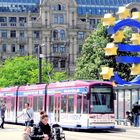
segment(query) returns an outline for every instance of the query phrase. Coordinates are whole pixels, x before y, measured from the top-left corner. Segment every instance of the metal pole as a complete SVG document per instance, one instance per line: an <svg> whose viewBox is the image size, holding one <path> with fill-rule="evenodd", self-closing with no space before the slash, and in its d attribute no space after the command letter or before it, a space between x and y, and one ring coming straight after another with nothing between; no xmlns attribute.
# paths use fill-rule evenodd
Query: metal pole
<svg viewBox="0 0 140 140"><path fill-rule="evenodd" d="M38 45L38 83L42 83L42 58L40 57L41 51L41 45Z"/></svg>

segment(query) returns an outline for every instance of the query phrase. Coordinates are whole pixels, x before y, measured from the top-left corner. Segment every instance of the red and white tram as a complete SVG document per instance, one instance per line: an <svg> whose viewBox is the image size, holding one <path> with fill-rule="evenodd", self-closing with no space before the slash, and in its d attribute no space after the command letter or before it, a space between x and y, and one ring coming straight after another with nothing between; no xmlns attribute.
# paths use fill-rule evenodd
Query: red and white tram
<svg viewBox="0 0 140 140"><path fill-rule="evenodd" d="M48 115L49 115L50 123L55 123L55 122L59 123L62 127L66 128L89 129L110 129L114 128L115 124L114 105L114 93L113 86L110 82L98 81L89 81L75 80L77 81L55 82L57 83L43 84L31 85L15 87L3 88L0 89L0 100L6 102L6 116L5 121L13 123L22 123L24 122L22 118L15 119L21 112L24 107L24 105L27 101L30 104L34 111L34 118L35 122L38 122L40 118L39 115L40 110L45 110Z"/></svg>

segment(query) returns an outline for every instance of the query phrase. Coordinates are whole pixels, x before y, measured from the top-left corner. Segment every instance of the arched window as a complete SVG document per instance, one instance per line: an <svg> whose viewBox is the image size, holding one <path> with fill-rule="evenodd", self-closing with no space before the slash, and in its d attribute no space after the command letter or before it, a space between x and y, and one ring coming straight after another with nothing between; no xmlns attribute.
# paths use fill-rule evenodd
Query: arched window
<svg viewBox="0 0 140 140"><path fill-rule="evenodd" d="M62 7L59 3L58 5L58 10L61 11L62 9Z"/></svg>
<svg viewBox="0 0 140 140"><path fill-rule="evenodd" d="M63 40L65 39L65 31L64 30L60 30L60 39Z"/></svg>
<svg viewBox="0 0 140 140"><path fill-rule="evenodd" d="M54 40L58 40L58 30L54 30L53 33L53 38Z"/></svg>

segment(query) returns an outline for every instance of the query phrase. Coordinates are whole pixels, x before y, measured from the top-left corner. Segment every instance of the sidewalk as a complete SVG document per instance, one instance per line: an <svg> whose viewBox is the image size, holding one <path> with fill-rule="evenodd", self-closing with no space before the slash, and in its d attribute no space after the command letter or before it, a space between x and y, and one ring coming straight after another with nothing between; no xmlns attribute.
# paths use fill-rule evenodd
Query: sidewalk
<svg viewBox="0 0 140 140"><path fill-rule="evenodd" d="M122 128L130 130L129 129L139 130L140 133L140 126L138 127L131 126L121 125L116 125L116 128Z"/></svg>
<svg viewBox="0 0 140 140"><path fill-rule="evenodd" d="M0 140L13 140L11 139L16 140L22 140L22 134L24 130L24 126L15 125L11 125L5 124L5 129L1 129L0 127Z"/></svg>
<svg viewBox="0 0 140 140"><path fill-rule="evenodd" d="M18 125L13 125L5 124L5 129L1 129L0 127L0 140L22 140L22 135L24 131L24 128L26 127ZM124 133L121 132L128 132L126 133L128 137L128 133L131 137L131 135L137 135L135 136L139 135L140 131L140 127L127 126L121 125L117 125L114 130L112 130L108 133L106 133L106 134L110 136L111 135L115 135L115 136L119 134L120 136L124 134ZM67 140L71 140L71 135L72 137L72 133L76 131L65 131L66 137L67 135ZM98 133L94 132L92 136L97 135L105 135L105 133L102 134L103 133ZM72 139L72 140L76 140L78 138L74 136L75 138L76 139ZM78 132L75 134L80 135L82 134L78 134ZM85 134L89 134L91 133L87 133ZM110 140L109 138L108 140Z"/></svg>

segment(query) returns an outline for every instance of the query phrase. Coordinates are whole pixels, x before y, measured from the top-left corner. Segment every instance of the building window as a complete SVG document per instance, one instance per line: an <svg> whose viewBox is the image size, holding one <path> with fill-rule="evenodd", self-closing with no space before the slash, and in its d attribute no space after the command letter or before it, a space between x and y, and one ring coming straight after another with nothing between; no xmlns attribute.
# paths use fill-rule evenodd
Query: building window
<svg viewBox="0 0 140 140"><path fill-rule="evenodd" d="M65 60L61 60L60 62L60 66L61 68L65 68L66 66L65 62L66 64Z"/></svg>
<svg viewBox="0 0 140 140"><path fill-rule="evenodd" d="M19 17L19 22L22 23L26 23L26 17Z"/></svg>
<svg viewBox="0 0 140 140"><path fill-rule="evenodd" d="M26 22L26 17L19 17L19 24L20 26L24 26L24 25Z"/></svg>
<svg viewBox="0 0 140 140"><path fill-rule="evenodd" d="M8 31L5 30L1 31L1 38L7 38L7 32Z"/></svg>
<svg viewBox="0 0 140 140"><path fill-rule="evenodd" d="M20 44L19 46L19 50L20 54L24 54L25 49L24 44Z"/></svg>
<svg viewBox="0 0 140 140"><path fill-rule="evenodd" d="M59 4L54 6L50 9L57 11L57 10L60 11L65 10L65 6L63 5Z"/></svg>
<svg viewBox="0 0 140 140"><path fill-rule="evenodd" d="M58 68L58 60L54 60L53 63L53 68Z"/></svg>
<svg viewBox="0 0 140 140"><path fill-rule="evenodd" d="M9 17L9 22L17 22L17 18L15 17Z"/></svg>
<svg viewBox="0 0 140 140"><path fill-rule="evenodd" d="M40 38L40 31L33 31L33 38Z"/></svg>
<svg viewBox="0 0 140 140"><path fill-rule="evenodd" d="M47 42L47 37L45 37L45 42Z"/></svg>
<svg viewBox="0 0 140 140"><path fill-rule="evenodd" d="M63 24L64 23L64 19L63 15L60 15L60 22L58 23Z"/></svg>
<svg viewBox="0 0 140 140"><path fill-rule="evenodd" d="M95 19L90 19L90 27L93 27L91 28L95 27L96 21Z"/></svg>
<svg viewBox="0 0 140 140"><path fill-rule="evenodd" d="M53 44L53 53L58 53L58 45L57 44Z"/></svg>
<svg viewBox="0 0 140 140"><path fill-rule="evenodd" d="M58 10L62 10L62 7L59 3L58 6Z"/></svg>
<svg viewBox="0 0 140 140"><path fill-rule="evenodd" d="M72 26L74 29L74 22L75 24L74 16L74 12L72 12Z"/></svg>
<svg viewBox="0 0 140 140"><path fill-rule="evenodd" d="M7 17L0 17L0 22L7 22Z"/></svg>
<svg viewBox="0 0 140 140"><path fill-rule="evenodd" d="M15 52L15 44L12 44L11 47L11 52Z"/></svg>
<svg viewBox="0 0 140 140"><path fill-rule="evenodd" d="M57 24L63 24L64 22L64 16L62 15L55 14L54 17L54 23Z"/></svg>
<svg viewBox="0 0 140 140"><path fill-rule="evenodd" d="M17 31L14 30L10 31L10 36L11 38L15 38L16 36L16 32Z"/></svg>
<svg viewBox="0 0 140 140"><path fill-rule="evenodd" d="M36 21L37 17L31 17L31 21Z"/></svg>
<svg viewBox="0 0 140 140"><path fill-rule="evenodd" d="M60 46L59 51L61 53L65 53L66 52L65 47L64 45L60 45L59 48Z"/></svg>
<svg viewBox="0 0 140 140"><path fill-rule="evenodd" d="M6 52L7 45L6 44L2 44L2 52Z"/></svg>
<svg viewBox="0 0 140 140"><path fill-rule="evenodd" d="M20 38L24 38L24 30L20 30L19 32L19 36Z"/></svg>
<svg viewBox="0 0 140 140"><path fill-rule="evenodd" d="M33 49L34 53L38 54L36 53L38 53L38 48L39 44L34 44L34 51Z"/></svg>
<svg viewBox="0 0 140 140"><path fill-rule="evenodd" d="M58 24L58 15L54 15L54 23L57 24Z"/></svg>
<svg viewBox="0 0 140 140"><path fill-rule="evenodd" d="M65 31L64 30L60 30L60 36L61 40L64 40L65 38Z"/></svg>
<svg viewBox="0 0 140 140"><path fill-rule="evenodd" d="M78 32L78 39L83 39L84 37L84 32Z"/></svg>
<svg viewBox="0 0 140 140"><path fill-rule="evenodd" d="M58 30L54 30L53 33L53 38L54 40L58 40Z"/></svg>

